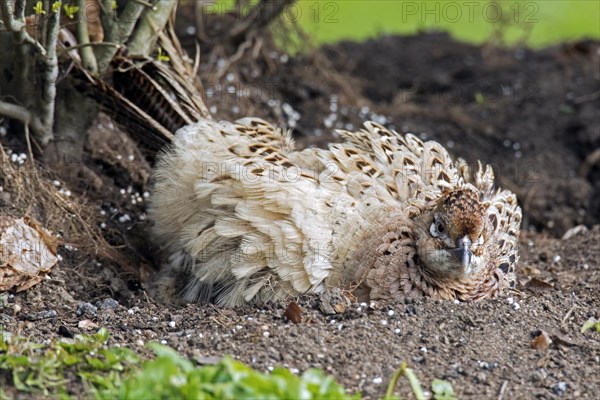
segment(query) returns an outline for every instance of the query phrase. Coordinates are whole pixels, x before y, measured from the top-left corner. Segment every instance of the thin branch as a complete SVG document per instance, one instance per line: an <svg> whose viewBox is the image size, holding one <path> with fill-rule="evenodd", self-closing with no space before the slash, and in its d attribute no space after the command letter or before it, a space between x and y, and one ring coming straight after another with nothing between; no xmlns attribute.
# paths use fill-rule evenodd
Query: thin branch
<svg viewBox="0 0 600 400"><path fill-rule="evenodd" d="M143 4L139 2L133 1L129 1L120 15L119 14L119 21L118 19L119 27L120 44L127 43L144 8L146 6L151 8L153 4Z"/></svg>
<svg viewBox="0 0 600 400"><path fill-rule="evenodd" d="M0 115L12 119L19 121L25 125L30 126L35 130L42 130L43 128L40 120L34 116L35 115L24 107L10 103L0 101Z"/></svg>
<svg viewBox="0 0 600 400"><path fill-rule="evenodd" d="M155 46L159 34L165 27L169 18L177 5L177 1L167 0L156 0L155 5L152 9L146 9L137 27L133 33L131 38L128 43L128 47L130 55L140 55L148 57Z"/></svg>
<svg viewBox="0 0 600 400"><path fill-rule="evenodd" d="M32 45L41 55L46 55L46 50L40 43L29 35L26 31L26 24L23 16L24 12L24 0L19 0L16 4L17 17L15 20L15 11L12 9L10 0L0 0L0 9L2 13L2 21L9 31L13 32L17 43L26 43Z"/></svg>
<svg viewBox="0 0 600 400"><path fill-rule="evenodd" d="M4 0L0 2L2 13L3 20L4 24L10 31L14 32L18 32L25 28L25 22L20 20L16 20L14 17L14 11L11 6L11 2L8 0Z"/></svg>
<svg viewBox="0 0 600 400"><path fill-rule="evenodd" d="M71 51L81 49L85 47L94 47L99 46L116 47L118 51L121 47L123 46L117 43L99 42L90 42L88 43L81 43L74 46L67 47L60 49L57 53L58 57L59 57Z"/></svg>
<svg viewBox="0 0 600 400"><path fill-rule="evenodd" d="M88 29L88 23L84 16L85 4L85 0L78 0L77 23L77 37L79 54L81 58L83 67L94 75L98 72L98 67L96 58L94 53L93 48L89 47L90 41Z"/></svg>
<svg viewBox="0 0 600 400"><path fill-rule="evenodd" d="M104 32L104 41L108 42L117 43L119 42L119 29L118 20L116 14L116 10L112 8L113 0L99 0L100 10L100 16L101 22ZM104 73L116 53L117 49L113 47L98 47L94 49L98 65L98 70L100 74Z"/></svg>
<svg viewBox="0 0 600 400"><path fill-rule="evenodd" d="M38 114L43 124L43 129L36 132L41 143L44 147L53 137L53 131L56 93L56 81L58 77L58 62L56 50L58 34L60 29L60 15L61 9L59 7L54 10L50 9L47 21L47 30L46 34L47 42L47 56L43 58L45 68L42 74L42 95L37 98L36 106Z"/></svg>

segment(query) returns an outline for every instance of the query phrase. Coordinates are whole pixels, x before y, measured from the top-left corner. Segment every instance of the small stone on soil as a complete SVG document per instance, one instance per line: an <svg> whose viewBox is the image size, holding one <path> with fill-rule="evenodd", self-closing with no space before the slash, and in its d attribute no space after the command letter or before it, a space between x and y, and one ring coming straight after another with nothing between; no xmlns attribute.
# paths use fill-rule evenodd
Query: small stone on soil
<svg viewBox="0 0 600 400"><path fill-rule="evenodd" d="M77 305L76 314L76 315L80 317L84 315L95 316L97 312L98 308L90 303L86 302L81 302Z"/></svg>

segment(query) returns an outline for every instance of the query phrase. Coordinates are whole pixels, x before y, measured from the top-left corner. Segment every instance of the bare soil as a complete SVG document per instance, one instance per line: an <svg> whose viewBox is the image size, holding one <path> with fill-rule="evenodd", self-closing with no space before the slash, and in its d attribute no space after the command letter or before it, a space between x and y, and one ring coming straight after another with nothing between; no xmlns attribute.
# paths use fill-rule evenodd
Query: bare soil
<svg viewBox="0 0 600 400"><path fill-rule="evenodd" d="M600 333L579 331L587 319L600 317L600 165L593 155L600 146L600 44L592 41L567 44L538 51L473 46L456 42L441 33L408 37L385 37L360 44L349 42L323 48L309 55L293 59L276 52L232 65L230 71L207 85L207 101L217 118L232 119L251 114L294 128L300 146L321 145L337 140L332 128L358 129L362 120L374 119L401 130L442 142L453 155L493 164L500 185L516 192L526 216L522 230L518 288L500 299L458 304L428 300L408 300L375 308L354 303L344 314L327 316L320 312L316 297L293 299L304 309L300 324L289 323L284 316L287 303L229 309L209 305L167 306L150 300L143 289L144 276L153 270L153 247L145 240L144 193L152 189L148 178L153 157L143 155L107 116L101 116L90 133L84 162L97 178L71 190L92 205L105 239L122 252L121 262L112 261L74 243L58 248L63 260L37 287L10 296L0 307L1 328L43 343L53 338L87 332L83 319L108 328L112 335L111 343L136 348L151 340L160 340L206 364L227 353L263 371L279 365L302 371L313 366L325 369L349 389L370 398L381 398L394 371L406 360L427 387L434 378L448 379L461 399L597 398L600 393ZM547 350L531 348L531 343L543 330L552 341ZM0 200L0 212L19 213L9 195ZM208 59L200 71L208 78L212 67ZM569 229L584 224L576 233ZM233 85L236 96L228 96Z"/></svg>

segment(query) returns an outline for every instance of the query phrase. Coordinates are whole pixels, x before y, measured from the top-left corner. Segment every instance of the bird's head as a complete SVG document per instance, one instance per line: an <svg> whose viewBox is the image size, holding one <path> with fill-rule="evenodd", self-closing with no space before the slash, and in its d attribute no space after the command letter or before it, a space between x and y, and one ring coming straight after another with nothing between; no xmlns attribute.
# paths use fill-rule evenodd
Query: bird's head
<svg viewBox="0 0 600 400"><path fill-rule="evenodd" d="M431 208L422 214L416 222L416 242L418 255L426 274L439 281L463 280L477 274L486 266L486 241L488 220L486 213L488 205L483 202L481 193L471 185L444 192L441 198L433 204Z"/></svg>

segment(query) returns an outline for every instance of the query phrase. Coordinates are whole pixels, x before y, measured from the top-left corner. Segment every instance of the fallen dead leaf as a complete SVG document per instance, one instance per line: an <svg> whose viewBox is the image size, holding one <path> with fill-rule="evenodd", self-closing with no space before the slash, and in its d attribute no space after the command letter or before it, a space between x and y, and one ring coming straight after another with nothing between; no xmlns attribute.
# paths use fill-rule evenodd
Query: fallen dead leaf
<svg viewBox="0 0 600 400"><path fill-rule="evenodd" d="M303 311L299 305L295 302L290 302L287 307L285 311L284 316L291 322L295 324L301 323L302 319L302 315Z"/></svg>
<svg viewBox="0 0 600 400"><path fill-rule="evenodd" d="M530 345L531 348L544 352L547 351L548 348L552 341L548 333L543 330L540 330L538 334L533 340Z"/></svg>
<svg viewBox="0 0 600 400"><path fill-rule="evenodd" d="M57 252L57 242L54 236L30 218L26 217L18 219L6 216L0 216L0 292L16 288L17 292L26 290L41 281L58 261Z"/></svg>
<svg viewBox="0 0 600 400"><path fill-rule="evenodd" d="M554 285L537 278L532 278L524 285L526 289L534 293L540 294L554 289Z"/></svg>
<svg viewBox="0 0 600 400"><path fill-rule="evenodd" d="M98 328L98 325L92 321L85 319L87 320L82 320L78 322L78 328L88 330L93 330Z"/></svg>

